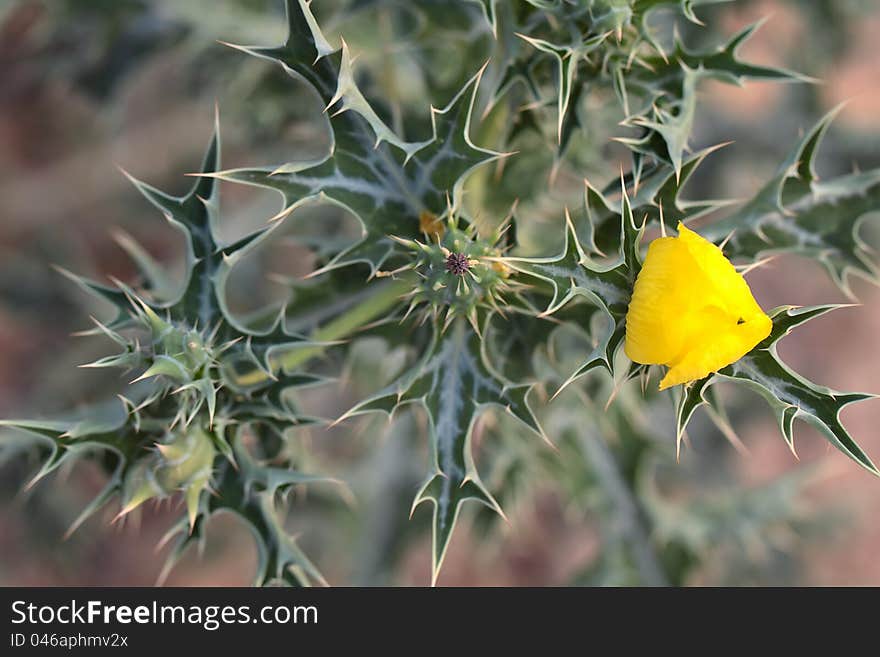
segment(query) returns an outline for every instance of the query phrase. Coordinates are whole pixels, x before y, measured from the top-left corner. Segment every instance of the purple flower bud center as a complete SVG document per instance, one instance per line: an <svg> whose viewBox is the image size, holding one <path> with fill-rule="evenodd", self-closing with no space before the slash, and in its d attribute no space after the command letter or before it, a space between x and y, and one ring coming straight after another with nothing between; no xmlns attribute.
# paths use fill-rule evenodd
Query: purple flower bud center
<svg viewBox="0 0 880 657"><path fill-rule="evenodd" d="M446 271L455 275L462 275L469 270L469 259L466 254L458 253L450 253L447 258L445 263Z"/></svg>

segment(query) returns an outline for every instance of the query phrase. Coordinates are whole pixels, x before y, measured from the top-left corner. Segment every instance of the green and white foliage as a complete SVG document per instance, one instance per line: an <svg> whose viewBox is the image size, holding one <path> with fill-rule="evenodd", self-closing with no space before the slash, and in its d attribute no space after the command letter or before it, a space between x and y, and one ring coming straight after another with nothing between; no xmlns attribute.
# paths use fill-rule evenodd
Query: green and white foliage
<svg viewBox="0 0 880 657"><path fill-rule="evenodd" d="M524 44L506 57L496 96L509 95L510 87L519 82L529 99L530 108L555 110L555 134L559 156L564 153L575 131L584 126L578 108L590 95L612 91L619 104L619 122L636 133L619 139L633 150L637 167L643 156L670 163L677 176L682 167L697 108L698 82L707 78L740 85L747 80L805 81L804 77L789 71L753 65L741 60L735 52L757 27L752 25L715 49L691 51L664 17L670 13L696 26L701 24L694 10L700 5L714 2L675 1L592 0L585 2L484 3L487 15L500 42L516 34Z"/></svg>
<svg viewBox="0 0 880 657"><path fill-rule="evenodd" d="M595 568L577 580L586 583L684 583L729 516L754 536L784 516L800 485L789 483L768 490L764 514L756 492L739 495L729 508L662 500L656 478L681 471L674 461L686 426L701 405L726 435L733 434L717 382L734 382L767 400L792 451L794 419L810 422L836 447L875 475L879 471L839 421L842 408L871 395L836 392L803 378L781 362L775 346L787 333L832 307L776 309L771 335L744 358L702 380L671 391L676 416L656 418L670 396L649 386L654 370L627 362L622 352L627 311L648 233L680 221L709 220L696 229L722 246L727 256L746 267L774 253L793 253L821 262L846 293L850 273L876 279L876 267L858 230L867 215L880 209L880 172L874 170L820 181L813 162L831 114L811 129L752 200L739 204L698 197L693 175L717 147L690 152L701 80L806 82L804 75L745 62L736 54L754 26L708 49L690 46L708 0L460 0L447 24L432 2L405 3L407 15L418 16L417 36L439 29L455 43L485 39L489 61L444 62L467 81L447 98L425 98L422 114L411 116L412 99L376 97L370 71L340 36L331 32L333 3L323 30L310 1L286 0L287 38L278 47L234 46L295 78L289 101L307 108L319 99L331 146L317 161L291 153L287 162L244 168L221 169L217 129L190 193L177 199L131 177L131 181L185 239L186 280L177 290L161 264L125 234L118 239L143 274L140 281L109 286L68 274L79 286L111 303L116 314L90 331L117 344L118 351L88 366L123 368L134 381L112 402L66 421L4 420L0 454L29 435L45 459L35 481L79 457L101 455L108 483L71 529L117 497L124 515L146 501L180 496L187 510L167 539L173 542L167 571L191 545L201 543L211 514L233 512L252 531L259 552L256 584L313 584L325 580L285 528L284 518L290 491L338 480L305 471L289 444L291 428L327 424L298 410L295 389L320 384L331 358L317 366L319 354L354 358L359 337L383 341L400 369L339 413L344 424L368 412L407 417L393 426L428 445L427 473L411 507L430 501L434 583L465 505L471 499L479 522L542 481L551 480L569 493L577 507L599 513L603 547ZM225 295L231 270L286 222L299 222L304 204L338 205L357 219L362 232L353 244L334 238L310 244L318 262L309 278L290 282L290 301L283 309L266 309L274 321L252 325L230 312ZM217 240L219 180L272 189L284 198L272 222L228 245ZM601 112L615 118L611 134L589 134L589 102L605 98ZM438 76L430 52L407 42L421 80ZM401 11L398 1L339 3L343 11ZM542 177L548 168L573 180L559 201ZM491 209L521 184L523 200L505 216ZM601 151L613 138L626 144L624 167ZM603 173L595 187L577 166L586 158ZM544 232L537 249L521 236ZM425 465L407 462L402 481ZM430 116L430 135L412 129Z"/></svg>
<svg viewBox="0 0 880 657"><path fill-rule="evenodd" d="M353 212L363 226L362 240L335 256L326 268L365 261L375 273L391 254L394 244L389 236L412 237L419 235L418 217L424 212L443 215L451 198L457 204L463 178L475 167L499 157L499 153L477 147L470 141L469 128L474 100L482 71L478 70L471 79L443 109L430 108L433 137L425 142L407 142L396 135L381 119L366 100L355 82L352 56L347 47L333 48L321 32L308 4L304 1L288 3L288 36L284 45L274 48L238 47L247 53L278 63L292 76L303 81L315 91L325 107L332 140L331 152L319 162L291 162L273 167L228 170L215 174L219 178L276 189L284 196L284 208L278 217L289 213L302 203L315 199L326 199Z"/></svg>
<svg viewBox="0 0 880 657"><path fill-rule="evenodd" d="M318 344L287 332L282 315L264 332L251 331L230 313L225 304L225 283L234 264L271 233L271 226L224 246L215 237L219 195L215 178L200 177L187 195L175 198L129 176L136 187L184 237L188 263L182 289L169 289L160 264L134 243L124 243L142 273L142 292L119 281L111 288L68 273L82 288L114 305L116 316L87 333L106 336L122 350L83 367L122 368L136 378L107 406L84 411L82 420L40 422L3 419L0 425L26 431L48 448L48 457L33 483L84 454L109 451L115 464L105 488L73 523L71 532L118 494L122 517L146 501L179 494L185 503L186 516L182 521L180 542L173 552L171 564L183 548L201 536L208 517L218 509L234 508L253 531L261 558L256 584L277 580L306 584L321 578L282 527L274 510L276 494L296 483L322 479L297 473L290 462L282 471L261 465L248 451L247 440L257 440L261 453L273 456L287 428L316 422L299 414L285 394L289 388L318 383L321 378L285 367L288 359ZM216 129L202 166L203 175L219 170L219 133Z"/></svg>
<svg viewBox="0 0 880 657"><path fill-rule="evenodd" d="M433 502L433 580L437 578L462 502L475 500L504 515L498 504L480 480L471 451L471 440L475 425L485 405L497 405L513 415L540 437L543 433L526 399L532 385L511 383L492 370L479 335L463 318L457 318L444 333L435 336L418 366L387 389L364 401L347 413L345 418L378 410L391 414L400 406L411 403L420 403L428 415L433 468L413 503L413 509L424 501ZM482 321L484 325L492 320L491 313Z"/></svg>
<svg viewBox="0 0 880 657"><path fill-rule="evenodd" d="M812 383L791 370L778 356L776 344L797 326L832 310L836 306L821 306L809 308L781 307L771 312L773 327L770 335L743 358L704 379L693 383L685 389L677 407L677 420L679 441L691 416L700 405L710 403L711 386L718 381L728 381L745 386L761 395L769 404L776 418L783 437L791 450L795 452L793 428L795 419L800 419L813 425L837 448L873 474L880 475L880 471L844 428L839 417L843 408L850 404L872 398L874 395L862 393L843 393Z"/></svg>
<svg viewBox="0 0 880 657"><path fill-rule="evenodd" d="M857 275L876 283L879 276L869 248L859 233L863 220L880 206L880 170L853 173L825 181L819 179L815 170L815 158L822 139L838 110L834 110L823 118L805 135L780 167L777 173L758 193L754 198L730 215L708 227L707 236L719 240L727 239L725 250L730 257L753 261L776 254L791 253L810 258L823 265L833 280L851 299L849 275Z"/></svg>

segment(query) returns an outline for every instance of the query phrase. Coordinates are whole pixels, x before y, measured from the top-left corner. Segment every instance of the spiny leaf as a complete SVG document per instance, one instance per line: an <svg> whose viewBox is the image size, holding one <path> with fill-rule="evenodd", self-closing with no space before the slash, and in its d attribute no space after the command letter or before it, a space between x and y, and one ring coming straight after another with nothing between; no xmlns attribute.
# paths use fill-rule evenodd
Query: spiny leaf
<svg viewBox="0 0 880 657"><path fill-rule="evenodd" d="M234 442L234 449L241 479L245 482L246 492L251 493L265 493L271 496L285 491L292 486L317 483L327 483L347 489L342 481L323 475L303 473L291 468L284 468L265 465L256 460L241 443L241 439Z"/></svg>
<svg viewBox="0 0 880 657"><path fill-rule="evenodd" d="M609 34L605 33L590 38L572 46L559 46L544 40L531 37L523 34L518 35L536 49L549 54L554 58L557 68L557 139L560 150L563 150L563 139L564 129L568 116L570 103L574 94L579 97L580 87L576 88L575 81L579 65L584 57L602 44Z"/></svg>
<svg viewBox="0 0 880 657"><path fill-rule="evenodd" d="M203 160L200 177L187 194L181 197L173 197L127 174L132 183L151 203L163 212L167 220L186 237L186 281L182 289L169 299L156 304L156 308L166 309L173 319L185 321L202 329L210 329L223 320L234 324L234 319L225 307L225 301L216 291L223 286L221 276L229 273L228 261L267 237L270 231L265 227L229 245L221 246L216 239L214 228L219 210L219 185L212 175L218 171L220 163L220 146L219 123L215 120L214 133Z"/></svg>
<svg viewBox="0 0 880 657"><path fill-rule="evenodd" d="M278 216L284 216L305 202L316 199L326 199L351 211L362 223L363 233L359 242L337 254L324 270L364 261L374 273L391 253L394 243L388 236L414 237L418 235L418 218L424 210L439 216L445 212L450 197L457 204L464 178L474 167L497 158L498 153L477 147L470 141L469 130L474 100L482 72L482 68L442 110L431 109L433 136L427 142L411 143L398 138L381 120L355 85L347 46L337 50L330 48L317 26L305 1L289 0L287 4L290 32L285 45L277 48L241 48L246 52L278 62L288 73L309 83L319 95L331 113L328 119L332 140L330 151L321 161L309 163L294 162L277 167L233 169L213 175L223 179L274 189L284 196L284 208Z"/></svg>
<svg viewBox="0 0 880 657"><path fill-rule="evenodd" d="M697 103L697 85L700 80L710 78L741 86L746 80L754 79L784 82L799 82L810 81L807 77L784 69L757 66L743 62L735 55L738 48L757 30L758 24L745 28L718 49L696 52L688 50L678 38L672 53L643 60L641 66L634 67L626 77L626 88L642 98L642 106L634 108L632 116L628 117L626 124L646 129L647 133L637 138L619 139L637 152L670 162L678 175L680 170L695 116Z"/></svg>
<svg viewBox="0 0 880 657"><path fill-rule="evenodd" d="M782 68L760 66L742 61L736 55L737 51L762 25L762 21L747 26L735 35L725 44L714 50L697 52L689 50L680 40L676 39L674 51L670 53L667 59L680 62L703 76L710 77L741 86L747 80L768 80L780 82L812 82L812 79L799 73ZM651 65L656 66L662 76L668 66L658 58L647 61Z"/></svg>
<svg viewBox="0 0 880 657"><path fill-rule="evenodd" d="M708 402L709 388L719 381L728 381L742 385L756 392L766 400L775 414L782 434L790 448L794 453L793 421L798 418L813 425L837 448L873 474L880 476L880 472L871 460L850 435L840 421L840 413L846 405L875 397L864 393L842 393L811 382L791 370L778 356L777 343L795 327L830 311L840 306L820 306L801 308L786 306L771 311L773 326L770 336L743 358L702 380L695 382L686 388L680 400L677 413L678 439L697 407Z"/></svg>
<svg viewBox="0 0 880 657"><path fill-rule="evenodd" d="M31 487L51 473L83 456L97 452L111 452L117 460L103 488L80 513L65 533L69 536L88 519L107 504L122 488L122 483L133 458L146 442L146 438L138 435L127 424L127 413L125 407L117 400L107 403L84 410L79 417L47 421L25 420L0 420L0 427L8 427L22 431L34 437L40 445L47 446L49 450L40 469L27 485ZM0 434L0 444L10 439L8 434Z"/></svg>
<svg viewBox="0 0 880 657"><path fill-rule="evenodd" d="M280 583L297 586L309 586L314 583L327 584L322 575L298 546L295 539L286 531L276 503L279 495L292 486L324 482L345 487L337 480L318 475L304 474L293 469L267 466L257 461L242 443L243 431L238 429L232 441L235 467L230 460L220 459L216 462L212 495L201 495L192 525L185 519L172 528L159 545L174 540L160 578L162 582L189 548L204 541L204 529L210 517L219 512L232 513L241 519L252 535L257 546L258 562L254 585L261 586Z"/></svg>
<svg viewBox="0 0 880 657"><path fill-rule="evenodd" d="M459 317L445 333L437 337L416 370L385 390L359 404L343 417L349 417L379 410L391 413L400 405L416 402L424 407L428 415L432 450L433 470L416 497L413 508L425 501L433 503L433 582L437 577L462 504L468 500L477 500L501 514L500 507L480 480L471 452L471 439L476 421L486 405L500 405L538 434L544 435L526 400L531 385L515 385L505 381L489 367L482 341L465 320Z"/></svg>
<svg viewBox="0 0 880 657"><path fill-rule="evenodd" d="M128 233L120 229L114 232L114 239L136 264L142 275L148 290L158 301L168 301L172 300L176 291L176 286L164 267L159 263Z"/></svg>
<svg viewBox="0 0 880 657"><path fill-rule="evenodd" d="M498 0L467 0L479 5L485 18L491 29L493 35L497 38L497 24L498 20L497 13L497 4Z"/></svg>
<svg viewBox="0 0 880 657"><path fill-rule="evenodd" d="M585 253L569 214L565 219L565 245L561 254L551 258L503 258L504 263L511 268L524 274L544 280L552 285L553 297L542 315L552 315L575 297L583 297L602 314L602 326L598 328L599 334L594 336L595 348L588 358L572 375L562 388L595 367L600 366L611 372L614 354L625 336L624 322L634 282L640 268L639 247L644 226L636 227L629 200L624 190L621 210L619 247L617 260L609 265L601 265ZM585 312L584 327L589 331L592 315Z"/></svg>
<svg viewBox="0 0 880 657"><path fill-rule="evenodd" d="M681 198L682 191L694 173L707 157L724 145L719 145L700 150L684 159L679 175L666 165L657 166L640 173L632 172L624 176L633 216L640 221L659 223L662 213L668 225L673 225L678 221L689 222L732 203L725 200L712 200L690 201ZM600 252L609 252L620 248L620 219L623 201L612 196L613 192L620 190L620 182L613 182L600 192L585 180L585 188L583 213L590 226L594 244L587 245Z"/></svg>
<svg viewBox="0 0 880 657"><path fill-rule="evenodd" d="M695 70L681 65L682 75L680 96L661 106L655 103L649 116L637 116L629 119L628 123L648 130L648 136L638 139L620 139L638 152L658 156L670 162L677 175L680 173L685 150L687 150L696 112L696 84L699 76ZM660 135L665 145L665 153L659 153L652 143L654 135Z"/></svg>
<svg viewBox="0 0 880 657"><path fill-rule="evenodd" d="M632 4L635 12L647 18L653 10L663 7L671 7L679 9L684 16L690 21L699 25L703 24L697 17L695 13L695 7L704 5L717 4L731 1L729 0L635 0Z"/></svg>
<svg viewBox="0 0 880 657"><path fill-rule="evenodd" d="M214 179L207 177L199 178L187 194L180 197L171 196L140 180L123 171L135 187L145 198L165 215L169 222L182 230L187 237L194 259L201 259L214 254L218 246L215 240L213 227L216 219L216 205L219 194L219 187ZM214 131L208 148L203 158L201 173L206 174L214 173L219 169L220 153L219 119L215 119Z"/></svg>
<svg viewBox="0 0 880 657"><path fill-rule="evenodd" d="M849 296L853 296L849 283L850 275L855 274L874 282L878 282L878 271L870 255L870 249L861 238L859 232L862 223L869 213L880 210L880 169L846 175L826 181L819 180L813 167L816 153L823 136L838 110L834 110L821 119L803 138L779 168L777 174L748 202L731 215L706 227L705 233L708 239L720 241L732 233L724 248L727 256L755 261L773 253L792 253L812 258L823 264L834 282Z"/></svg>
<svg viewBox="0 0 880 657"><path fill-rule="evenodd" d="M104 300L112 304L115 308L117 313L113 319L104 325L109 329L118 329L126 325L130 311L130 301L122 291L96 282L80 276L60 267L54 267L57 271L70 280L90 295Z"/></svg>
<svg viewBox="0 0 880 657"><path fill-rule="evenodd" d="M313 583L327 584L322 575L298 546L295 539L286 532L276 506L276 491L293 484L327 479L307 476L290 470L282 471L276 468L267 469L257 464L242 445L240 436L235 442L236 460L244 469L239 473L228 463L223 464L217 487L217 495L210 498L208 508L209 515L221 509L233 512L245 521L255 539L258 549L258 564L255 584L264 585L274 582L281 582L305 587Z"/></svg>

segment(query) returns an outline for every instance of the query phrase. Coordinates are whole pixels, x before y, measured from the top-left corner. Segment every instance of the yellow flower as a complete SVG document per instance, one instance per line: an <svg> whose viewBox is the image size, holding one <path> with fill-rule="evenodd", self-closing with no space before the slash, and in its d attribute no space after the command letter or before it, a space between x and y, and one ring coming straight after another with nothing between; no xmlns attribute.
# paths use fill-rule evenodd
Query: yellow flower
<svg viewBox="0 0 880 657"><path fill-rule="evenodd" d="M644 364L663 364L670 368L660 383L660 390L700 379L738 360L770 334L772 322L755 300L747 283L718 247L679 223L677 237L661 237L650 243L643 266L637 278L626 318L625 352L632 361Z"/></svg>

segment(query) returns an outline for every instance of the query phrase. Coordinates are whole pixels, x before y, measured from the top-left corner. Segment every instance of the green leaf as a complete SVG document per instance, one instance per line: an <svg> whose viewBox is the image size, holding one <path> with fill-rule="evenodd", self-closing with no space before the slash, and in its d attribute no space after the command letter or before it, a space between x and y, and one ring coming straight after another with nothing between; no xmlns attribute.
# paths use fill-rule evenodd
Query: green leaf
<svg viewBox="0 0 880 657"><path fill-rule="evenodd" d="M216 219L217 202L219 195L219 187L214 179L205 176L198 179L188 193L180 197L171 196L140 180L123 171L126 176L140 193L166 217L171 224L179 228L187 237L194 259L201 259L214 254L218 246L214 237L214 223ZM215 118L214 132L200 169L201 174L209 174L218 171L220 159L219 119Z"/></svg>
<svg viewBox="0 0 880 657"><path fill-rule="evenodd" d="M679 402L677 414L678 439L696 409L709 401L708 394L711 386L721 380L742 385L756 392L767 401L777 419L783 437L791 450L795 451L793 429L794 420L800 419L811 424L819 430L831 444L873 474L880 476L880 472L871 460L850 435L840 421L840 413L846 405L876 397L865 393L842 393L814 383L795 373L778 357L776 344L795 327L839 307L831 305L802 308L788 306L778 308L771 312L773 327L770 335L743 358L704 379L693 383L686 387Z"/></svg>
<svg viewBox="0 0 880 657"><path fill-rule="evenodd" d="M670 162L678 176L681 170L684 154L688 147L688 141L692 132L697 103L696 86L699 76L696 71L682 64L681 69L682 73L680 95L661 106L657 103L653 106L649 116L636 116L628 119L628 124L648 130L648 136L638 139L620 139L638 152L658 156ZM665 153L661 153L652 145L654 135L659 135L665 144Z"/></svg>
<svg viewBox="0 0 880 657"><path fill-rule="evenodd" d="M399 406L410 403L420 403L428 413L433 469L414 500L413 509L426 500L434 505L433 520L432 581L436 582L462 503L473 499L502 514L500 507L481 481L473 460L471 442L474 426L486 405L500 406L542 437L542 431L527 401L530 385L516 385L506 381L490 368L482 341L465 320L458 318L447 332L437 337L416 369L388 388L354 407L342 419L374 411L392 413Z"/></svg>
<svg viewBox="0 0 880 657"><path fill-rule="evenodd" d="M814 160L821 140L838 110L834 110L821 119L803 138L779 168L777 174L748 202L732 214L707 226L704 233L707 238L719 242L729 236L724 249L728 258L755 261L772 254L791 253L817 260L825 267L832 279L848 296L853 297L849 282L850 275L858 275L877 284L880 279L868 247L858 234L862 223L869 213L880 211L880 169L847 175L826 181L819 180L814 169Z"/></svg>
<svg viewBox="0 0 880 657"><path fill-rule="evenodd" d="M320 476L303 474L290 469L267 467L257 462L242 444L240 432L233 443L238 470L229 461L219 461L215 478L215 494L206 497L191 531L185 519L169 531L162 543L178 538L173 544L160 577L162 582L190 546L204 541L204 530L210 516L219 512L232 513L242 520L256 542L258 561L254 584L258 587L278 583L296 586L326 585L326 580L286 530L276 504L277 494L292 486L305 483L328 482L340 486L339 481Z"/></svg>
<svg viewBox="0 0 880 657"><path fill-rule="evenodd" d="M633 8L636 13L646 17L654 10L663 7L670 7L677 8L687 19L696 24L704 25L697 17L695 13L695 7L700 6L714 4L718 4L732 1L730 0L635 0L633 3Z"/></svg>
<svg viewBox="0 0 880 657"><path fill-rule="evenodd" d="M141 273L147 288L158 301L171 301L177 291L174 283L164 266L155 260L149 252L145 249L129 234L118 228L114 233L114 239L129 256L136 265Z"/></svg>
<svg viewBox="0 0 880 657"><path fill-rule="evenodd" d="M573 373L560 390L595 367L603 367L611 373L615 352L625 336L624 322L634 282L640 268L639 247L644 228L636 226L628 197L623 189L620 222L620 232L618 257L611 265L599 264L585 252L570 216L566 212L565 223L565 245L561 254L550 258L503 258L504 263L512 269L548 282L553 290L552 298L542 315L552 315L575 297L584 298L601 313L600 326L594 338L595 348L585 362ZM593 315L584 312L584 328L590 332Z"/></svg>
<svg viewBox="0 0 880 657"><path fill-rule="evenodd" d="M689 68L696 71L703 77L709 77L740 86L749 80L766 80L780 82L814 82L811 78L796 72L776 67L759 66L742 61L736 55L738 49L760 28L764 21L760 21L746 27L736 34L725 44L714 50L696 52L688 50L680 40L676 41L675 48L668 58L673 61L677 60ZM649 64L661 67L661 58L650 60ZM661 76L664 71L660 69Z"/></svg>
<svg viewBox="0 0 880 657"><path fill-rule="evenodd" d="M667 546L678 544L685 547L701 561L714 553L727 561L739 559L751 569L761 568L761 553L772 553L779 549L779 532L788 537L793 530L799 534L824 524L820 517L824 514L808 497L809 490L821 476L815 467L800 466L764 484L755 486L710 486L688 500L663 494L654 481L645 480L648 485L642 496L648 504L654 524L654 535L657 543ZM730 575L732 585L742 584L743 576L741 569L734 566ZM770 572L759 579L760 582L775 577ZM772 562L766 565L773 568Z"/></svg>
<svg viewBox="0 0 880 657"><path fill-rule="evenodd" d="M208 331L223 321L240 329L225 304L223 283L233 263L271 233L271 227L262 228L228 245L220 245L215 236L215 227L219 210L219 185L213 176L220 168L220 152L219 118L215 116L214 133L205 155L198 179L188 193L181 197L171 196L125 173L142 195L163 213L167 220L185 236L187 257L186 280L184 287L168 300L155 304L155 308L166 309L172 318ZM150 278L150 272L145 269L144 274Z"/></svg>
<svg viewBox="0 0 880 657"><path fill-rule="evenodd" d="M7 427L24 432L49 450L40 469L26 486L30 488L51 473L81 457L99 452L110 452L116 457L116 461L103 487L80 513L67 530L66 535L70 535L88 519L107 504L122 488L123 481L135 455L144 446L144 437L138 435L127 423L128 415L124 405L117 400L85 409L79 414L66 419L50 420L0 420L0 427ZM0 445L11 439L11 434L0 433Z"/></svg>
<svg viewBox="0 0 880 657"><path fill-rule="evenodd" d="M674 225L678 222L694 220L732 203L725 200L704 200L696 201L686 200L681 197L684 188L694 173L707 157L724 145L717 145L699 151L684 159L679 175L666 165L657 166L640 173L636 171L624 176L633 216L640 221L659 223L662 215L667 225ZM582 212L591 228L592 244L587 244L593 251L608 252L618 249L620 244L620 219L623 208L623 200L612 198L612 193L620 191L620 182L614 181L600 192L589 183L585 183L584 207Z"/></svg>
<svg viewBox="0 0 880 657"><path fill-rule="evenodd" d="M557 139L560 151L564 150L563 145L563 138L569 114L569 109L572 98L579 99L581 87L575 84L575 78L577 74L579 65L588 54L599 47L609 35L604 33L570 46L561 46L523 34L517 35L538 50L549 54L554 58L557 68L557 83L556 87L557 97Z"/></svg>
<svg viewBox="0 0 880 657"><path fill-rule="evenodd" d="M713 50L691 52L677 37L673 52L642 60L640 66L634 66L626 77L626 89L640 97L644 101L627 120L625 124L645 129L646 133L637 138L624 138L619 140L638 153L650 155L670 163L679 174L696 114L698 81L709 78L741 86L746 80L769 80L781 82L808 82L809 78L785 69L757 66L741 61L736 54L739 47L750 37L760 24L754 24L739 32L725 44Z"/></svg>
<svg viewBox="0 0 880 657"><path fill-rule="evenodd" d="M351 211L363 225L362 240L337 254L323 270L363 261L375 273L395 247L391 236L416 237L419 233L419 215L426 211L441 216L450 202L457 207L464 178L474 168L499 157L499 153L477 147L470 141L469 130L474 100L482 73L482 68L442 110L431 109L433 135L429 141L416 143L404 142L384 124L356 86L351 68L351 57L346 46L334 51L318 29L307 3L302 0L289 0L287 4L290 31L286 43L278 48L240 47L245 52L277 62L290 74L305 81L313 87L327 107L332 144L327 156L317 162L293 162L277 167L234 169L214 174L217 178L274 189L284 197L284 208L277 216L285 216L303 203L314 200L327 200Z"/></svg>
<svg viewBox="0 0 880 657"><path fill-rule="evenodd" d="M498 21L497 10L497 4L498 0L468 0L468 1L479 5L482 11L483 15L490 27L493 35L497 38L497 25Z"/></svg>
<svg viewBox="0 0 880 657"><path fill-rule="evenodd" d="M117 329L127 324L131 308L129 300L123 291L90 280L56 266L55 270L73 282L83 290L92 296L107 301L115 307L116 313L115 317L104 325L109 329Z"/></svg>

